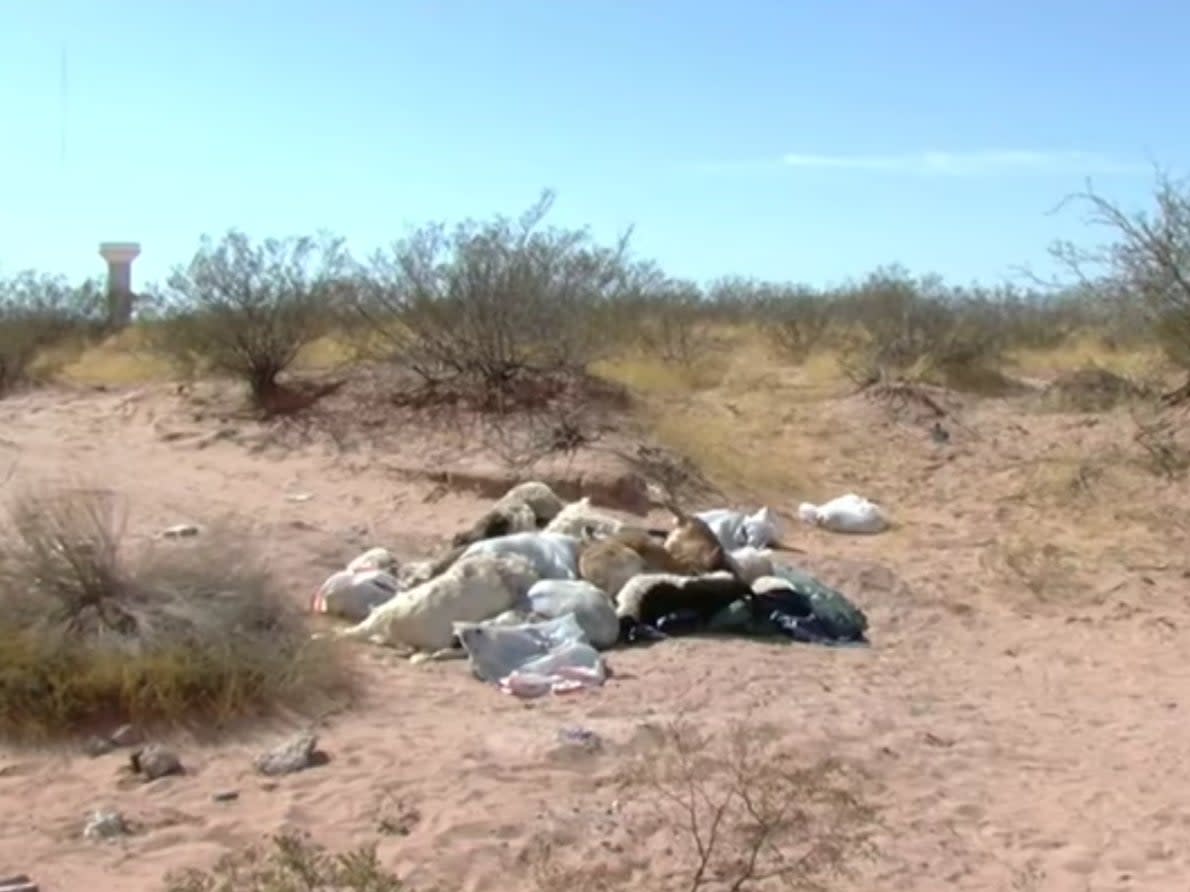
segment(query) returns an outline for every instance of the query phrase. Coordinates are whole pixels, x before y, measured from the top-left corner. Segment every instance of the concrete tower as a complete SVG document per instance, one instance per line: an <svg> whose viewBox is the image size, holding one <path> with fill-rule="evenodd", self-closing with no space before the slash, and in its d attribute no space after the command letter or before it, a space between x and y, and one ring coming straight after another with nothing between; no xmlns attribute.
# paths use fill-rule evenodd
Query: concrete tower
<svg viewBox="0 0 1190 892"><path fill-rule="evenodd" d="M123 242L104 242L99 245L99 253L108 264L108 279L109 323L113 329L118 330L124 328L131 322L133 298L131 283L131 263L139 254L141 249L139 243Z"/></svg>

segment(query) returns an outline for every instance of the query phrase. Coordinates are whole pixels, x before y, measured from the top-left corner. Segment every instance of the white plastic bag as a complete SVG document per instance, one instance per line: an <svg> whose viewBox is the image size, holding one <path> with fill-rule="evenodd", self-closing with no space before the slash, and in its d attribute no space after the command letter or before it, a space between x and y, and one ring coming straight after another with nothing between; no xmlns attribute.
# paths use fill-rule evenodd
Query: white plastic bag
<svg viewBox="0 0 1190 892"><path fill-rule="evenodd" d="M708 525L725 549L732 550L744 547L763 548L777 544L780 534L779 519L772 509L765 505L752 514L730 509L713 509L698 513L696 516Z"/></svg>
<svg viewBox="0 0 1190 892"><path fill-rule="evenodd" d="M805 523L818 526L833 532L867 534L879 533L887 529L889 524L883 509L878 505L854 493L849 493L820 505L804 502L798 507L798 514Z"/></svg>
<svg viewBox="0 0 1190 892"><path fill-rule="evenodd" d="M367 617L373 608L389 600L400 592L400 586L395 577L385 571L373 569L354 572L350 570L339 571L331 575L311 598L311 611L345 618L355 622L361 621Z"/></svg>

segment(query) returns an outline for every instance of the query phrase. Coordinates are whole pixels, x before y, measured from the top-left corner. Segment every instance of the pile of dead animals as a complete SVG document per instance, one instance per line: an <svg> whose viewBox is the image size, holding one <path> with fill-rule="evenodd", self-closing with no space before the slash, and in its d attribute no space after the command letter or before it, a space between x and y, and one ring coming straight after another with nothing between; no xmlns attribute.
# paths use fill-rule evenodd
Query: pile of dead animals
<svg viewBox="0 0 1190 892"><path fill-rule="evenodd" d="M751 513L722 508L688 515L672 504L673 529L655 530L633 525L583 499L566 504L544 482L525 482L510 490L470 528L456 535L449 550L437 559L400 565L386 548L372 548L326 580L310 601L312 610L354 621L333 635L401 648L416 660L466 656L476 676L521 697L601 685L608 675L601 653L609 648L698 633L779 636L796 641L833 645L866 643L867 617L842 594L792 566L773 560L780 530L776 514L767 507Z"/></svg>

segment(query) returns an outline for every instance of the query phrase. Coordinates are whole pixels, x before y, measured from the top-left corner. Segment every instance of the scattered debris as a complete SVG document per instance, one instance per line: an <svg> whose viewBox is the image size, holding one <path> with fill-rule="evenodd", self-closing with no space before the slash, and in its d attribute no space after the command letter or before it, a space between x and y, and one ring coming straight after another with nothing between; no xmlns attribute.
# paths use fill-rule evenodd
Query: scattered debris
<svg viewBox="0 0 1190 892"><path fill-rule="evenodd" d="M594 751L601 750L603 745L602 739L599 734L589 729L579 726L568 726L559 730L558 735L559 741L564 744L578 747L587 751Z"/></svg>
<svg viewBox="0 0 1190 892"><path fill-rule="evenodd" d="M218 791L212 795L212 800L216 802L229 802L237 800L239 797L239 792L235 790L229 790L225 791Z"/></svg>
<svg viewBox="0 0 1190 892"><path fill-rule="evenodd" d="M17 874L12 876L0 877L0 892L39 892L39 887L25 874Z"/></svg>
<svg viewBox="0 0 1190 892"><path fill-rule="evenodd" d="M126 725L119 726L110 736L94 735L87 739L83 746L84 753L92 757L98 757L109 753L118 748L132 746L142 742L143 736L131 725Z"/></svg>
<svg viewBox="0 0 1190 892"><path fill-rule="evenodd" d="M325 755L320 760L317 748L317 736L312 733L304 732L254 759L254 765L260 773L271 776L293 773L324 763Z"/></svg>
<svg viewBox="0 0 1190 892"><path fill-rule="evenodd" d="M199 526L192 524L178 524L165 529L161 535L165 538L190 538L198 535L200 531Z"/></svg>
<svg viewBox="0 0 1190 892"><path fill-rule="evenodd" d="M948 430L942 426L939 421L935 421L930 432L933 442L940 444L944 444L950 441L950 434Z"/></svg>
<svg viewBox="0 0 1190 892"><path fill-rule="evenodd" d="M87 739L83 746L84 752L89 756L94 758L108 754L117 748L117 744L110 738L97 735L93 735Z"/></svg>
<svg viewBox="0 0 1190 892"><path fill-rule="evenodd" d="M144 776L147 781L152 781L165 776L185 773L182 764L174 752L156 744L149 744L131 753L130 761L133 772Z"/></svg>
<svg viewBox="0 0 1190 892"><path fill-rule="evenodd" d="M144 739L143 736L133 725L125 724L116 729L110 736L110 741L115 745L119 747L133 746L142 743Z"/></svg>
<svg viewBox="0 0 1190 892"><path fill-rule="evenodd" d="M130 830L122 815L117 811L110 809L95 809L89 816L83 830L83 837L88 840L97 841L109 840L128 834Z"/></svg>

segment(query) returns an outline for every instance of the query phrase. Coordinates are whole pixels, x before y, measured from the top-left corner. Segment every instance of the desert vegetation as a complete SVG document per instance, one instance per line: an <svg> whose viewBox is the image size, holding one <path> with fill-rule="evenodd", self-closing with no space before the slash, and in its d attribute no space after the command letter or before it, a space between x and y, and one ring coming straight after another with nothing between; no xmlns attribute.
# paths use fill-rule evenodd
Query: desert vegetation
<svg viewBox="0 0 1190 892"><path fill-rule="evenodd" d="M364 261L352 258L343 240L330 236L253 239L237 230L203 241L193 258L141 297L136 341L184 374L227 374L242 381L256 405L279 412L310 403L285 399L283 381L302 353L317 342L335 341L344 357L381 359L410 373L409 389L420 401L457 402L497 414L546 401L602 368L667 367L687 385L711 382L717 357L750 344L761 347L771 360L795 366L828 353L857 388L894 380L915 380L994 395L1014 392L1001 370L1028 351L1057 350L1076 341L1091 342L1106 361L1123 351L1158 350L1170 370L1186 368L1190 328L1185 267L1190 235L1187 188L1159 171L1153 211L1131 214L1091 189L1068 198L1109 234L1103 247L1083 248L1057 242L1052 251L1072 274L1060 282L958 286L893 265L829 288L727 277L704 285L672 278L654 263L633 255L630 232L609 246L598 244L587 230L547 226L553 195L548 191L519 217L420 226ZM36 358L67 339L102 333L102 302L94 282L75 289L61 280L24 272L0 284L0 379L8 390L27 379Z"/></svg>
<svg viewBox="0 0 1190 892"><path fill-rule="evenodd" d="M213 531L200 541L152 543L134 547L124 540L124 507L119 496L100 487L47 487L14 493L7 502L0 545L0 737L26 742L75 735L85 728L131 722L141 726L227 721L280 706L305 704L346 692L346 674L327 644L310 640L297 606L280 596L269 570L241 532Z"/></svg>

